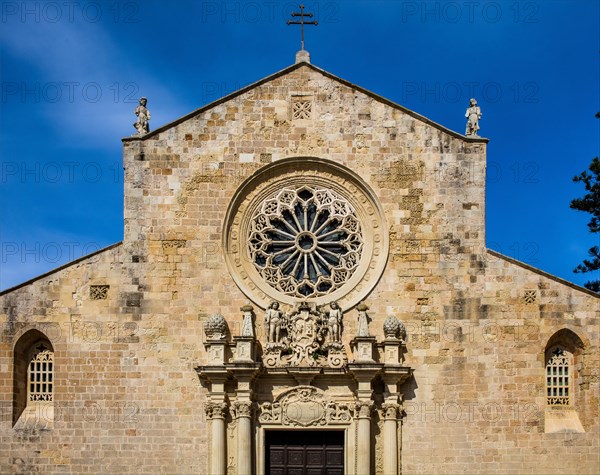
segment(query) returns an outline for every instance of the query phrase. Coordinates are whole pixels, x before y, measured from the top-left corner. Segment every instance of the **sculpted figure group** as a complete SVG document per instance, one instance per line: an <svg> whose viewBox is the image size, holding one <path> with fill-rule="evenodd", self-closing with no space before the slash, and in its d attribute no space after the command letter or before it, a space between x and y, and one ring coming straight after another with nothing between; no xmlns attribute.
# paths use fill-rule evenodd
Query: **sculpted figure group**
<svg viewBox="0 0 600 475"><path fill-rule="evenodd" d="M290 316L283 313L279 308L279 302L273 301L266 310L264 319L267 339L267 344L272 344L281 343L284 338L284 333L288 333L285 329L288 323ZM330 309L328 313L319 312L321 316L321 323L327 331L327 340L331 343L339 343L341 340L342 318L342 310L335 301L329 304Z"/></svg>
<svg viewBox="0 0 600 475"><path fill-rule="evenodd" d="M343 312L337 302L331 302L327 310L317 305L306 302L298 302L290 312L286 313L282 312L278 302L273 301L269 304L264 316L266 339L266 344L264 348L263 361L266 367L311 366L327 366L337 368L343 367L348 361L341 341Z"/></svg>
<svg viewBox="0 0 600 475"><path fill-rule="evenodd" d="M279 302L273 301L269 305L264 314L266 341L262 358L263 363L267 368L303 366L342 368L348 363L345 346L342 342L343 324L343 310L337 302L333 301L324 308L313 303L305 302L298 302L289 313L282 312ZM357 337L370 338L368 307L363 301L357 305Z"/></svg>

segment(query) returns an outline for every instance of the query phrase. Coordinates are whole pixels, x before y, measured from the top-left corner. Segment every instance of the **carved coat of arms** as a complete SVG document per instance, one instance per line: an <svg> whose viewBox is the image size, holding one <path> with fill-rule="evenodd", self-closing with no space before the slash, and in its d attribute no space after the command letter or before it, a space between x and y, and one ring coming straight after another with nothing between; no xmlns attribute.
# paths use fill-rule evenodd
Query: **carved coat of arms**
<svg viewBox="0 0 600 475"><path fill-rule="evenodd" d="M344 348L340 340L342 321L342 312L334 301L331 305L329 312L324 312L320 307L302 302L291 313L284 315L280 310L276 302L270 306L265 317L265 322L267 326L268 337L263 357L263 364L267 367L329 366L336 368L344 366L347 362Z"/></svg>
<svg viewBox="0 0 600 475"><path fill-rule="evenodd" d="M299 386L285 391L275 398L273 402L265 402L259 405L259 421L264 424L280 424L286 426L298 426L305 427L332 424L346 424L351 421L354 413L353 403L346 403L328 400L324 392L314 387L308 386Z"/></svg>

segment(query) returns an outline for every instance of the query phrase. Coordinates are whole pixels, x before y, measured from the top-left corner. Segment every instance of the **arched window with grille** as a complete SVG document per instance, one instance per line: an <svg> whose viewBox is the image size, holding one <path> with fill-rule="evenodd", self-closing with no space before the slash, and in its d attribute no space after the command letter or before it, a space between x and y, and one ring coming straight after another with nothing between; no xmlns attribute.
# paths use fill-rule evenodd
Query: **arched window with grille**
<svg viewBox="0 0 600 475"><path fill-rule="evenodd" d="M569 329L563 328L552 335L547 342L544 354L545 371L545 400L544 423L546 433L567 432L581 433L585 431L579 418L578 409L581 404L581 377L583 342L577 334Z"/></svg>
<svg viewBox="0 0 600 475"><path fill-rule="evenodd" d="M48 428L52 426L54 419L54 398L55 380L54 349L49 339L39 330L34 329L26 332L18 339L14 347L13 380L13 425L15 429L36 427L41 428Z"/></svg>

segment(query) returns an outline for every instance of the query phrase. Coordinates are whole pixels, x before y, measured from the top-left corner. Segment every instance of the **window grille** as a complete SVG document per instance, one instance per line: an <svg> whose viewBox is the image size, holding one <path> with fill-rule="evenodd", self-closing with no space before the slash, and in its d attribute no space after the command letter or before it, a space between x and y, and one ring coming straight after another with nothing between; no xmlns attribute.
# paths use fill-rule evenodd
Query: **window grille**
<svg viewBox="0 0 600 475"><path fill-rule="evenodd" d="M552 353L550 358L547 363L546 368L547 405L569 405L570 401L570 363L568 355L563 349L557 348Z"/></svg>
<svg viewBox="0 0 600 475"><path fill-rule="evenodd" d="M53 401L53 352L49 350L42 344L36 348L37 352L34 355L29 365L28 377L29 401Z"/></svg>

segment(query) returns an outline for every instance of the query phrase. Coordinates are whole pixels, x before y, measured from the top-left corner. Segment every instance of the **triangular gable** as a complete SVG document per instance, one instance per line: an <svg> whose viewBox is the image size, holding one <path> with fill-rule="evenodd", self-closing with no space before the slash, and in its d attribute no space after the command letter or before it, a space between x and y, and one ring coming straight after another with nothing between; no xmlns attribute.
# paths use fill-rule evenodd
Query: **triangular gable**
<svg viewBox="0 0 600 475"><path fill-rule="evenodd" d="M565 286L573 289L577 291L585 293L593 297L600 298L600 294L571 282L544 271L518 260L502 254L491 249L486 249L487 254L491 256L502 260L512 265L517 266L530 272L536 274Z"/></svg>
<svg viewBox="0 0 600 475"><path fill-rule="evenodd" d="M7 289L0 291L0 297L22 288L30 285L42 279L81 263L94 257L114 249L122 245L122 241L120 241L81 257L66 263L49 271L27 280Z"/></svg>
<svg viewBox="0 0 600 475"><path fill-rule="evenodd" d="M229 101L247 92L273 80L290 73L302 67L307 67L317 72L330 79L362 93L372 98L381 103L398 110L453 137L477 143L487 143L489 139L480 137L474 138L466 136L445 127L415 112L377 94L338 77L310 63L305 62L301 62L285 68L275 73L212 102L154 130L141 136L136 135L123 138L123 142L149 139L157 135L219 105Z"/></svg>

